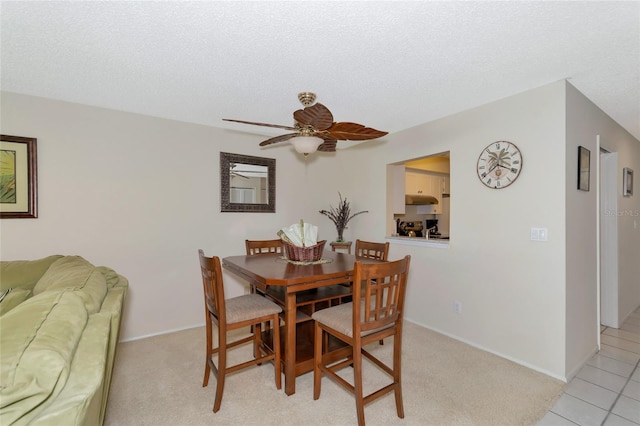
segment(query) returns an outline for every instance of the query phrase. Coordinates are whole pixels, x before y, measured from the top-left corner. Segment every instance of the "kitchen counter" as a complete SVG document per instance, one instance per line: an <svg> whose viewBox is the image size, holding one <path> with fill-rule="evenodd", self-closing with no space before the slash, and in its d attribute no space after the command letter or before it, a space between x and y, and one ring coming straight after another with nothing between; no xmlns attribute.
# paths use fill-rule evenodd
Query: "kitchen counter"
<svg viewBox="0 0 640 426"><path fill-rule="evenodd" d="M406 245L427 247L442 248L449 248L449 239L429 239L418 237L396 236L386 236L384 239L392 244L399 244Z"/></svg>

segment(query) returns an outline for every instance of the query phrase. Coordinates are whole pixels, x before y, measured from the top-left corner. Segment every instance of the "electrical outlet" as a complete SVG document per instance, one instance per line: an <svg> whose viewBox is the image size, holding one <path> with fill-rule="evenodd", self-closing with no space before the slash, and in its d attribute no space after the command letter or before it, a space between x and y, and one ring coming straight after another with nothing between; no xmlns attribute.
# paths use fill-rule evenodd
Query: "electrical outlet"
<svg viewBox="0 0 640 426"><path fill-rule="evenodd" d="M454 304L454 312L458 314L460 314L462 310L461 302L457 301L455 301Z"/></svg>

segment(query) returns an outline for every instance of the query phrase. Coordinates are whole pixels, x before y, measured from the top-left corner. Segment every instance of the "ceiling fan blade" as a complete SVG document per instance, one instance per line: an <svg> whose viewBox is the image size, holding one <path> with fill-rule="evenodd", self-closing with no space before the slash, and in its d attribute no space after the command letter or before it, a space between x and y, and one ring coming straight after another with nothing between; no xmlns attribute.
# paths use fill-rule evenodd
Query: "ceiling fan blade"
<svg viewBox="0 0 640 426"><path fill-rule="evenodd" d="M230 119L221 119L224 121L234 122L253 125L261 126L291 130L298 130L297 128L289 126L271 124L254 122L240 120Z"/></svg>
<svg viewBox="0 0 640 426"><path fill-rule="evenodd" d="M310 126L317 131L320 131L328 129L333 125L333 116L329 109L320 103L317 103L313 105L300 110L295 111L293 115L295 120L296 121L301 124Z"/></svg>
<svg viewBox="0 0 640 426"><path fill-rule="evenodd" d="M318 146L317 150L321 152L335 152L336 150L337 140L332 138L326 137L325 136L324 141L321 145Z"/></svg>
<svg viewBox="0 0 640 426"><path fill-rule="evenodd" d="M299 133L290 133L292 134L287 134L279 136L274 137L261 142L258 146L264 146L269 145L275 143L286 141L294 137L299 136Z"/></svg>
<svg viewBox="0 0 640 426"><path fill-rule="evenodd" d="M332 137L339 140L366 140L378 138L387 135L388 133L364 126L360 124L348 122L337 122L325 131Z"/></svg>
<svg viewBox="0 0 640 426"><path fill-rule="evenodd" d="M240 177L245 179L249 179L249 177L243 175L238 173L233 172L232 171L231 176L235 176Z"/></svg>

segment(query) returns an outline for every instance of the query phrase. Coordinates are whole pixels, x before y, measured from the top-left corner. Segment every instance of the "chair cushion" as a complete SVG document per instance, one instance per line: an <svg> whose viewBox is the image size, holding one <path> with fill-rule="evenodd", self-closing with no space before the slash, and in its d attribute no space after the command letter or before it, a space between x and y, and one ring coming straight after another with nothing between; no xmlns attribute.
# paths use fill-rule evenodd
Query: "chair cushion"
<svg viewBox="0 0 640 426"><path fill-rule="evenodd" d="M312 314L313 319L349 337L353 337L353 309L352 302L351 302L324 309L320 310ZM361 336L366 336L390 327L393 325L389 323L389 325L366 331L361 333ZM364 301L361 301L361 316L364 317Z"/></svg>
<svg viewBox="0 0 640 426"><path fill-rule="evenodd" d="M245 295L225 300L227 323L232 324L247 320L277 313L282 311L281 307L263 297L256 294Z"/></svg>

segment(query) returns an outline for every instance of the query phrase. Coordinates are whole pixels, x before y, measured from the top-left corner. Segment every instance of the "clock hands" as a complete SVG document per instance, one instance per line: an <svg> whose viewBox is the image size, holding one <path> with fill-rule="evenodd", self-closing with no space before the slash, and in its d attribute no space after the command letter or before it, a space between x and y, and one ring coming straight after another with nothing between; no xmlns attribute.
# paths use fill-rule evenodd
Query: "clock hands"
<svg viewBox="0 0 640 426"><path fill-rule="evenodd" d="M490 173L499 166L498 162L493 162L493 164L489 169L487 172L488 175Z"/></svg>
<svg viewBox="0 0 640 426"><path fill-rule="evenodd" d="M502 162L498 164L498 168L499 167L506 169L510 169L511 167L511 165L509 164L505 165L504 166Z"/></svg>

